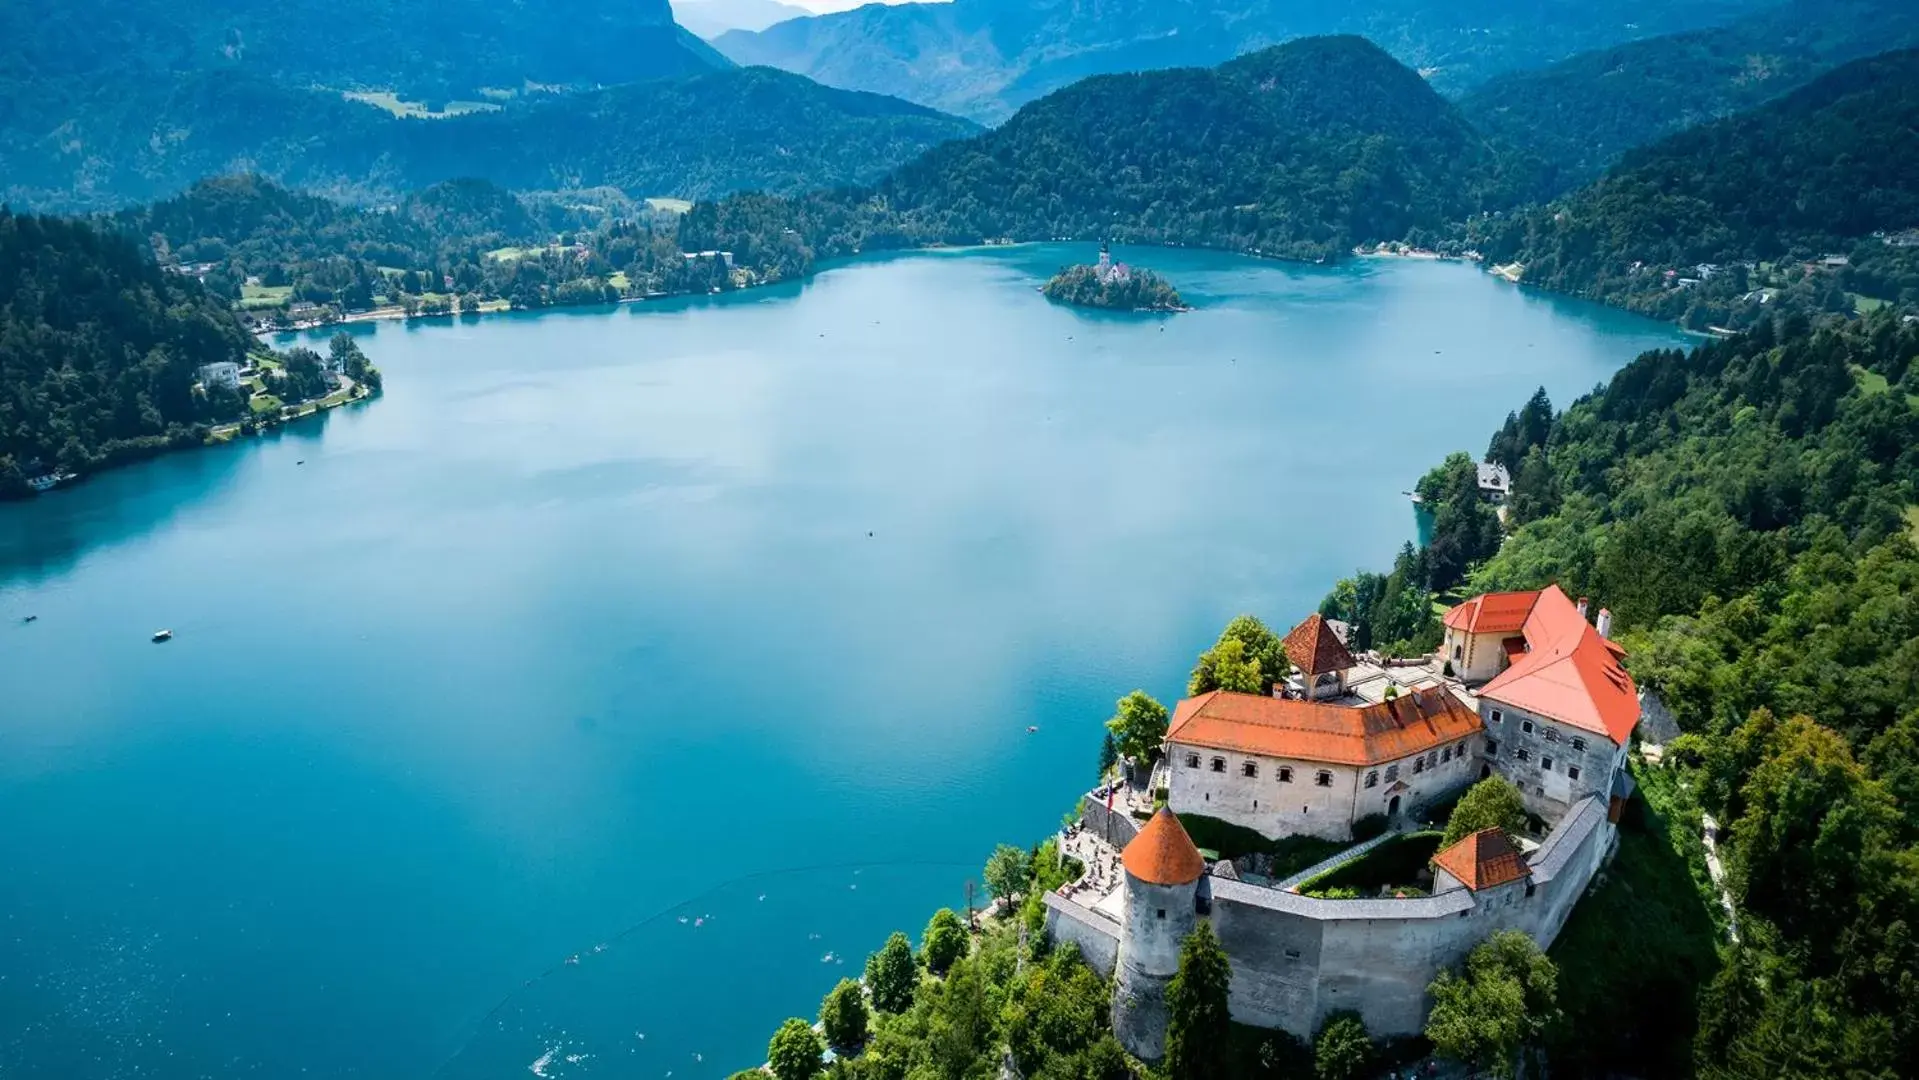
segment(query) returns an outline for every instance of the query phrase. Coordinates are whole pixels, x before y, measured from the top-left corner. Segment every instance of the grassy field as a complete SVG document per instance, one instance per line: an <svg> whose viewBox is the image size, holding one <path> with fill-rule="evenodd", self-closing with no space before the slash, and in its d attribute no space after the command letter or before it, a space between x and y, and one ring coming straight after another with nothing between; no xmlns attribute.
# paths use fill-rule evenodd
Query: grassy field
<svg viewBox="0 0 1919 1080"><path fill-rule="evenodd" d="M1904 516L1909 526L1909 530L1914 542L1919 545L1919 505L1906 507Z"/></svg>
<svg viewBox="0 0 1919 1080"><path fill-rule="evenodd" d="M242 309L249 310L277 307L286 303L292 291L292 286L275 286L243 285L241 292L241 297L239 305Z"/></svg>
<svg viewBox="0 0 1919 1080"><path fill-rule="evenodd" d="M501 106L490 102L478 101L449 101L439 112L431 111L422 103L405 101L390 91L368 91L364 92L346 92L343 96L348 99L376 107L402 118L441 119L478 112L497 111Z"/></svg>
<svg viewBox="0 0 1919 1080"><path fill-rule="evenodd" d="M680 214L687 213L692 207L692 202L682 199L666 197L649 197L644 200L650 208L659 211Z"/></svg>
<svg viewBox="0 0 1919 1080"><path fill-rule="evenodd" d="M277 415L283 407L283 401L272 394L261 394L250 399L249 406L255 416Z"/></svg>

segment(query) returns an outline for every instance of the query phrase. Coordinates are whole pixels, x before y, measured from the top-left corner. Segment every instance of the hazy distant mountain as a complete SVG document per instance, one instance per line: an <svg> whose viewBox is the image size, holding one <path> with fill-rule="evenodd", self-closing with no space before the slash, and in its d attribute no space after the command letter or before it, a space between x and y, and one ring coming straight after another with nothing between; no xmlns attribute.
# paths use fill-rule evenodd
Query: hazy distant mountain
<svg viewBox="0 0 1919 1080"><path fill-rule="evenodd" d="M690 76L530 99L496 112L433 120L400 118L329 92L291 89L264 79L209 73L183 77L142 99L103 90L58 131L20 133L0 127L0 200L45 207L96 208L161 197L208 175L252 171L285 183L341 195L383 197L457 177L480 177L517 189L612 185L637 195L705 197L748 188L785 192L870 181L935 144L978 131L971 123L896 99L824 87L798 76L769 69L727 69Z"/></svg>
<svg viewBox="0 0 1919 1080"><path fill-rule="evenodd" d="M733 31L716 38L715 45L736 62L782 67L832 85L891 94L990 123L1000 121L1020 105L1087 75L1221 62L1241 53L1310 34L1362 33L1445 90L1461 89L1505 71L1545 64L1582 51L1647 36L1718 24L1766 5L1767 0L1347 0L956 0L945 4L869 5L852 11L784 22L762 32Z"/></svg>
<svg viewBox="0 0 1919 1080"><path fill-rule="evenodd" d="M711 38L730 30L759 31L785 20L811 15L807 9L771 0L672 0L673 17L685 29L703 38Z"/></svg>
<svg viewBox="0 0 1919 1080"><path fill-rule="evenodd" d="M1461 108L1477 128L1538 156L1549 167L1548 186L1558 190L1593 178L1628 150L1682 129L1748 109L1786 93L1846 62L1886 50L1919 44L1919 5L1910 0L1799 0L1720 27L1648 39L1576 56L1546 68L1496 77L1460 99Z"/></svg>
<svg viewBox="0 0 1919 1080"><path fill-rule="evenodd" d="M12 0L0 6L0 86L58 83L66 78L237 70L290 85L397 91L408 97L432 100L474 96L483 89L518 91L528 83L587 86L690 73L726 64L707 45L675 25L667 0L440 0L430 5L405 5L386 0L290 0L269 4L246 0ZM136 80L120 90L139 93Z"/></svg>

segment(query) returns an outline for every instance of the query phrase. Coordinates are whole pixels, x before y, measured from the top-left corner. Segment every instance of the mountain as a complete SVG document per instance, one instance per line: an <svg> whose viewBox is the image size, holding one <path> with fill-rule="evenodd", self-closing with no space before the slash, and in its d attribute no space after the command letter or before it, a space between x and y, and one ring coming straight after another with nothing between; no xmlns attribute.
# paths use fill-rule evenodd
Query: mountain
<svg viewBox="0 0 1919 1080"><path fill-rule="evenodd" d="M977 131L973 124L901 101L825 87L774 69L726 69L577 93L540 95L495 111L432 119L403 117L326 92L285 87L261 77L207 73L177 77L164 92L135 98L104 87L89 97L73 119L49 129L21 130L0 119L0 154L10 165L0 180L0 198L43 207L98 207L160 197L207 175L254 171L291 185L359 198L383 198L448 179L478 176L516 189L614 185L641 196L709 197L740 189L790 191L871 181L932 145Z"/></svg>
<svg viewBox="0 0 1919 1080"><path fill-rule="evenodd" d="M1360 241L1407 236L1512 200L1507 161L1418 75L1360 37L1301 38L1218 66L1091 77L1029 104L996 130L934 148L867 190L784 199L736 198L696 206L680 227L683 244L735 251L735 258L775 276L802 272L812 257L883 247L1071 236L1128 242L1193 244L1307 259L1338 257Z"/></svg>
<svg viewBox="0 0 1919 1080"><path fill-rule="evenodd" d="M1838 65L1886 50L1919 44L1919 7L1906 0L1797 0L1715 28L1650 38L1572 57L1545 68L1494 77L1460 99L1459 105L1476 128L1539 157L1548 167L1546 182L1550 190L1563 190L1594 178L1626 151L1687 127L1741 112L1787 93Z"/></svg>
<svg viewBox="0 0 1919 1080"><path fill-rule="evenodd" d="M434 101L516 93L531 84L589 86L692 73L726 65L710 48L675 24L667 0L545 0L535 3L500 0L444 0L428 10L384 0L294 0L270 5L241 0L25 0L0 6L0 86L66 87L83 80L126 79L122 92L160 75L217 71L263 77L282 85L392 91L411 99Z"/></svg>
<svg viewBox="0 0 1919 1080"><path fill-rule="evenodd" d="M771 0L674 0L672 7L675 20L688 31L702 38L712 38L731 30L758 31L792 18L809 16L807 9Z"/></svg>
<svg viewBox="0 0 1919 1080"><path fill-rule="evenodd" d="M1310 258L1341 254L1359 240L1404 237L1412 228L1435 226L1493 203L1504 182L1500 157L1416 74L1361 37L1304 38L1213 67L1091 77L1028 105L997 130L934 150L897 170L878 188L890 207L921 230L956 237L1108 236L1122 241L1195 243Z"/></svg>
<svg viewBox="0 0 1919 1080"><path fill-rule="evenodd" d="M987 123L997 123L1025 103L1089 75L1222 62L1243 53L1302 36L1350 33L1366 35L1445 89L1460 89L1504 71L1541 65L1582 51L1647 36L1718 24L1764 6L1766 0L1545 0L1521 4L1482 0L1360 0L1354 3L1302 0L955 0L951 3L880 5L781 23L761 32L732 31L714 40L719 50L739 63L771 65L807 75L830 85L892 94Z"/></svg>
<svg viewBox="0 0 1919 1080"><path fill-rule="evenodd" d="M81 470L204 440L204 424L217 418L217 405L192 390L199 366L207 363L244 360L254 340L229 309L191 278L164 272L129 241L81 222L17 215L0 208L0 497L23 494L27 477L55 469Z"/></svg>
<svg viewBox="0 0 1919 1080"><path fill-rule="evenodd" d="M1919 227L1919 50L1905 50L1849 63L1779 100L1738 116L1701 125L1630 153L1602 179L1541 209L1490 224L1479 244L1493 261L1522 263L1524 281L1674 315L1695 292L1707 293L1729 280L1735 292L1771 261L1807 259L1842 250L1875 232ZM1667 279L1668 268L1689 282Z"/></svg>

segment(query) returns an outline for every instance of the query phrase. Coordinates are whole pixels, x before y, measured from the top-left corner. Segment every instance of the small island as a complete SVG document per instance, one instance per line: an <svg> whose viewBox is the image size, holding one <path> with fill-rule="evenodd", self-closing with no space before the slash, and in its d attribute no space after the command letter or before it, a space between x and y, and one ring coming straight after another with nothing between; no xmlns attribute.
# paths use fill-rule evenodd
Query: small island
<svg viewBox="0 0 1919 1080"><path fill-rule="evenodd" d="M1064 267L1040 289L1048 299L1073 305L1114 310L1160 312L1181 312L1190 310L1169 281L1151 271L1112 261L1109 248L1102 243L1098 264Z"/></svg>

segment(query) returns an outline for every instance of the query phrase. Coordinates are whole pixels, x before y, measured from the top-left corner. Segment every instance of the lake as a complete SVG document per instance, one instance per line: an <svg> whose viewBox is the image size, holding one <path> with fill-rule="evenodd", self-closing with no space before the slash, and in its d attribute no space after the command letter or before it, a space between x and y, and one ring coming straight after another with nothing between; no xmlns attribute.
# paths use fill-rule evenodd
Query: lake
<svg viewBox="0 0 1919 1080"><path fill-rule="evenodd" d="M782 1017L806 1015L896 927L917 935L937 906L961 907L993 843L1042 840L1094 777L1101 721L1136 686L1172 703L1195 656L1234 613L1254 612L1282 631L1311 610L1338 576L1385 565L1415 529L1405 490L1448 450L1482 451L1498 422L1542 383L1562 406L1642 350L1684 343L1677 330L1620 313L1516 290L1463 265L1374 259L1323 269L1173 249L1121 253L1165 273L1198 311L1166 318L1093 314L1049 305L1035 287L1090 244L915 255L843 264L800 286L605 309L355 328L386 380L386 396L252 441L133 466L0 512L0 1072L10 1077L722 1077L756 1063Z"/></svg>

